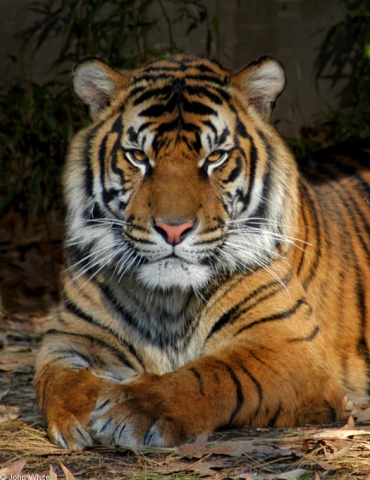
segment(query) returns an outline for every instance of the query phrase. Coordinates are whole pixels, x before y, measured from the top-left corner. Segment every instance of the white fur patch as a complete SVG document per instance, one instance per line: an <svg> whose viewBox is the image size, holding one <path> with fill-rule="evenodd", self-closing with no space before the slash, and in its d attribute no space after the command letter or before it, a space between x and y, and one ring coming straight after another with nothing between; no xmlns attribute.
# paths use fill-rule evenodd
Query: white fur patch
<svg viewBox="0 0 370 480"><path fill-rule="evenodd" d="M178 259L174 258L169 258L141 266L138 270L138 278L147 288L156 289L168 290L175 287L185 290L193 289L196 290L205 287L212 277L212 270L209 266L189 264Z"/></svg>

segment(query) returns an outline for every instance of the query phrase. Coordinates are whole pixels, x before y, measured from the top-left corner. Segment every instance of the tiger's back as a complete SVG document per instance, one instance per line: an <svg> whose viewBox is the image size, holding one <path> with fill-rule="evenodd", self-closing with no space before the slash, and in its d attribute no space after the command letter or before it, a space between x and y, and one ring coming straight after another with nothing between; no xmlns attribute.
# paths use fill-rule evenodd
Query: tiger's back
<svg viewBox="0 0 370 480"><path fill-rule="evenodd" d="M316 307L321 323L320 328L325 336L328 349L340 368L340 375L346 392L353 393L366 401L369 394L370 350L370 325L369 318L370 292L367 286L369 281L370 245L369 239L370 227L369 218L370 192L369 187L370 140L353 140L315 153L304 159L301 168L302 173L303 195L311 221L311 233L306 233L308 240L313 247L313 260L309 261L302 255L297 266L297 271L305 289L317 303ZM361 385L360 389L354 392Z"/></svg>
<svg viewBox="0 0 370 480"><path fill-rule="evenodd" d="M369 178L367 144L358 150L345 147L316 154L299 169L289 150L269 122L274 103L286 85L284 71L278 62L265 56L234 75L213 61L193 56L181 56L154 62L124 76L97 59L88 59L77 66L74 80L76 93L89 106L93 124L74 138L69 155L65 181L67 208L67 265L62 303L51 324L39 354L35 382L41 407L49 424L49 435L59 444L76 448L96 442L121 444L174 445L202 431L237 425L280 426L332 419L339 415L345 393L363 400L369 393L370 298L366 288L370 273ZM71 399L68 393L73 385L76 395Z"/></svg>

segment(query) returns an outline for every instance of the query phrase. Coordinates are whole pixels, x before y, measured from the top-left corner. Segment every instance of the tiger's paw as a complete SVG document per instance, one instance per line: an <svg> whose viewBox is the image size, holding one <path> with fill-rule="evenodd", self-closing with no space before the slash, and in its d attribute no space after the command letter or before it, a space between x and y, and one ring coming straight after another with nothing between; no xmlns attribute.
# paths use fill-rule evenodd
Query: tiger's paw
<svg viewBox="0 0 370 480"><path fill-rule="evenodd" d="M48 432L51 441L63 448L67 448L72 450L76 450L93 445L93 439L88 431L79 421L74 415L69 412L61 412L61 415L58 421L49 421Z"/></svg>
<svg viewBox="0 0 370 480"><path fill-rule="evenodd" d="M143 445L147 446L168 447L178 445L188 440L189 436L185 429L185 422L175 404L176 402L166 398L166 394L158 389L156 384L160 377L153 375L145 374L145 380L152 376L153 388L150 382L138 382L130 385L114 387L110 393L98 401L95 409L92 413L90 425L92 438L97 442L103 444L126 446Z"/></svg>
<svg viewBox="0 0 370 480"><path fill-rule="evenodd" d="M130 372L130 376L125 372L105 371L93 368L86 368L78 371L67 370L55 373L53 377L54 382L51 381L45 394L43 405L43 412L48 423L48 433L51 440L62 447L75 450L94 444L89 426L91 414L95 407L97 402L103 395L107 395L114 386L128 382L134 378L137 372Z"/></svg>

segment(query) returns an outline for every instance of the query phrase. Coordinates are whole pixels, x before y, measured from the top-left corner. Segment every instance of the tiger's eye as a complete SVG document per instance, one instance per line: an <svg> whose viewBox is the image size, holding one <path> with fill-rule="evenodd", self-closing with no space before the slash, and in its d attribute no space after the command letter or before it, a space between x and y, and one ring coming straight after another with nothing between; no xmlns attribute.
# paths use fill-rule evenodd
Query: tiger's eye
<svg viewBox="0 0 370 480"><path fill-rule="evenodd" d="M211 162L215 162L221 159L221 158L224 154L224 152L218 150L213 152L207 157L207 161L213 163Z"/></svg>
<svg viewBox="0 0 370 480"><path fill-rule="evenodd" d="M143 162L148 160L148 158L146 154L143 151L139 150L133 150L129 153L131 153L134 159L140 162Z"/></svg>

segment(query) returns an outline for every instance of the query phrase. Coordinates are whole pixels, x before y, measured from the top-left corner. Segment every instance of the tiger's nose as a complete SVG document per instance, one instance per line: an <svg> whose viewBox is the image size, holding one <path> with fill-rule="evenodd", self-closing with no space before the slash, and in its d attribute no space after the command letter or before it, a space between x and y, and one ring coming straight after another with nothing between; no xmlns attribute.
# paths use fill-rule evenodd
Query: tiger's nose
<svg viewBox="0 0 370 480"><path fill-rule="evenodd" d="M164 238L169 244L175 245L180 243L183 239L184 235L188 232L194 227L194 223L187 222L180 224L166 224L168 223L157 221L159 222L154 222L155 228Z"/></svg>

